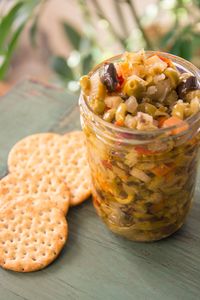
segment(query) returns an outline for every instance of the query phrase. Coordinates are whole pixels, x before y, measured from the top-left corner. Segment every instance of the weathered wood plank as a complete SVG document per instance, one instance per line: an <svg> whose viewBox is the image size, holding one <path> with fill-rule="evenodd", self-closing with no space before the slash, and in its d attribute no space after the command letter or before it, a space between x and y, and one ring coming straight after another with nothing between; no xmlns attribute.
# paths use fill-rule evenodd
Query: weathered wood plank
<svg viewBox="0 0 200 300"><path fill-rule="evenodd" d="M1 294L0 299L13 300L25 300L28 298L25 298L19 295L13 291L11 291L8 289L4 288L4 286L0 285L0 292Z"/></svg>
<svg viewBox="0 0 200 300"><path fill-rule="evenodd" d="M0 299L57 300L69 299L74 300L78 299L85 300L91 299L140 300L177 300L196 300L200 298L200 197L199 178L196 191L194 205L186 223L180 231L169 238L155 243L136 243L128 241L109 232L101 221L96 215L90 200L80 206L71 209L67 217L69 225L69 239L67 244L60 256L52 265L42 271L29 274L21 274L0 270ZM26 135L39 131L46 131L51 130L61 133L80 127L77 99L68 102L65 93L57 91L48 91L43 87L34 85L34 90L41 92L40 100L30 95L30 105L25 104L25 100L19 103L15 103L14 98L25 94L24 90L30 90L22 85L16 95L10 95L0 103L0 116L4 116L0 120L0 174L5 173L6 157L9 149L15 141ZM8 112L7 103L12 103L12 118ZM28 82L29 88L33 85ZM49 106L49 100L53 103ZM4 110L5 114L1 115Z"/></svg>

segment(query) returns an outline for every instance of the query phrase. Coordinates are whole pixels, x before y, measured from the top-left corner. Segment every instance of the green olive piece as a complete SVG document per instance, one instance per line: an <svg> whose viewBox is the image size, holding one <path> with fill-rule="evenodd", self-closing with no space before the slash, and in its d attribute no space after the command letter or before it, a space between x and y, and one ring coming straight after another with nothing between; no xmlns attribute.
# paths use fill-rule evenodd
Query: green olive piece
<svg viewBox="0 0 200 300"><path fill-rule="evenodd" d="M169 78L173 88L174 88L178 85L179 81L179 75L178 71L174 69L169 67L170 68L167 68L164 72L165 75Z"/></svg>
<svg viewBox="0 0 200 300"><path fill-rule="evenodd" d="M104 112L105 108L105 104L103 100L98 98L99 97L95 97L91 99L90 104L91 108L93 109L94 113L98 114L102 114Z"/></svg>
<svg viewBox="0 0 200 300"><path fill-rule="evenodd" d="M149 103L142 103L138 105L138 111L140 111L144 113L146 113L152 116L153 118L157 109L155 106Z"/></svg>
<svg viewBox="0 0 200 300"><path fill-rule="evenodd" d="M101 99L104 99L106 95L106 88L99 80L97 95L95 95Z"/></svg>
<svg viewBox="0 0 200 300"><path fill-rule="evenodd" d="M135 196L136 195L133 194L129 195L125 198L115 197L116 201L121 204L128 204L132 202L133 201L134 201Z"/></svg>
<svg viewBox="0 0 200 300"><path fill-rule="evenodd" d="M112 122L115 116L116 110L117 109L110 109L104 113L103 118L104 120L108 122Z"/></svg>
<svg viewBox="0 0 200 300"><path fill-rule="evenodd" d="M118 107L116 111L115 118L117 122L124 122L126 113L127 113L127 108L125 103L121 103Z"/></svg>
<svg viewBox="0 0 200 300"><path fill-rule="evenodd" d="M184 115L185 107L184 103L177 103L173 108L172 112L172 116L175 117L176 117L183 120L184 119Z"/></svg>
<svg viewBox="0 0 200 300"><path fill-rule="evenodd" d="M123 88L123 93L129 96L135 96L136 98L140 98L141 94L145 91L146 83L144 80L135 75L133 75L128 79Z"/></svg>
<svg viewBox="0 0 200 300"><path fill-rule="evenodd" d="M174 103L178 100L178 96L175 90L172 90L167 96L165 100L165 103L169 105L173 104Z"/></svg>
<svg viewBox="0 0 200 300"><path fill-rule="evenodd" d="M145 113L145 103L140 103L138 106L138 112L142 112Z"/></svg>
<svg viewBox="0 0 200 300"><path fill-rule="evenodd" d="M91 84L89 76L85 75L81 77L80 81L80 85L84 94L87 96L88 96L90 92Z"/></svg>
<svg viewBox="0 0 200 300"><path fill-rule="evenodd" d="M151 75L147 75L146 74L145 79L147 86L152 86L150 85L154 84L154 77Z"/></svg>
<svg viewBox="0 0 200 300"><path fill-rule="evenodd" d="M145 112L153 117L154 117L155 113L157 109L155 106L149 103L145 103Z"/></svg>

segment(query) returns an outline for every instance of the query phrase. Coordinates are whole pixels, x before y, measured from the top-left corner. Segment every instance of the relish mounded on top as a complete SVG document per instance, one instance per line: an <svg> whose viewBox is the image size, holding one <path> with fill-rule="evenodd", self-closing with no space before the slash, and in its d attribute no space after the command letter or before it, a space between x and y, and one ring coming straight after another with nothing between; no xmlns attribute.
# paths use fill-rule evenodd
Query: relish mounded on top
<svg viewBox="0 0 200 300"><path fill-rule="evenodd" d="M179 69L175 65L171 60L159 54L147 55L143 50L136 53L124 52L120 61L107 63L90 77L86 75L81 78L80 83L82 88L83 94L87 96L88 104L92 111L106 121L116 125L139 130L155 130L159 128L165 128L175 125L188 124L186 119L200 111L200 89L196 77L189 73ZM183 126L180 128L184 129L187 127Z"/></svg>

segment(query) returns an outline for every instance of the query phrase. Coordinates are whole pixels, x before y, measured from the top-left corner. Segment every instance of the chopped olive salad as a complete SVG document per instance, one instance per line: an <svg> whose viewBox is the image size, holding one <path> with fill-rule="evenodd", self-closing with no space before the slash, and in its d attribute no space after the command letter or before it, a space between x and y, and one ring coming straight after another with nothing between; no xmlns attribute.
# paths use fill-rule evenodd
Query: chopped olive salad
<svg viewBox="0 0 200 300"><path fill-rule="evenodd" d="M105 126L100 126L102 122L92 122L89 115L81 107L82 126L85 133L93 185L93 202L98 213L111 230L130 239L142 241L149 241L161 239L171 234L180 228L184 222L190 208L194 192L200 136L200 118L194 118L195 121L188 122L189 117L199 112L200 108L200 91L197 80L189 71L185 73L181 67L177 68L172 61L165 57L156 54L149 56L143 51L136 53L125 53L120 60L116 60L111 63L106 63L90 76L83 76L80 83L85 97L81 97L94 113L107 122L116 125L111 133ZM119 126L136 130L138 134L119 134ZM159 135L159 128L166 128L174 125L179 125L164 134ZM144 131L154 130L158 135L144 134ZM146 135L153 138L145 139Z"/></svg>
<svg viewBox="0 0 200 300"><path fill-rule="evenodd" d="M101 117L106 121L116 125L139 130L152 130L160 128L164 128L185 123L186 119L200 110L200 89L196 77L189 73L179 71L171 60L159 54L149 56L143 51L136 53L125 53L120 61L112 63L105 63L101 69L90 77L86 75L81 78L80 82L83 92L88 98L88 103L93 112Z"/></svg>

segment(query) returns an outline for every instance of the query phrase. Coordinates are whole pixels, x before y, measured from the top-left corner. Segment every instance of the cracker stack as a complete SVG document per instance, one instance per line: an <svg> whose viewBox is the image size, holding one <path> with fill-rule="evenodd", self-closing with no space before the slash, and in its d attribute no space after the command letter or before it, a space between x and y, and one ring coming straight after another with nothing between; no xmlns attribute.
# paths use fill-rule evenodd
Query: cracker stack
<svg viewBox="0 0 200 300"><path fill-rule="evenodd" d="M26 272L35 271L44 268L54 260L58 255L67 241L68 231L67 222L65 216L67 214L69 206L77 205L87 199L91 192L91 187L89 167L86 158L86 149L84 143L84 136L82 132L76 131L62 136L52 133L42 133L29 136L20 141L11 149L8 159L8 166L10 173L0 181L0 264L3 268L21 272Z"/></svg>

